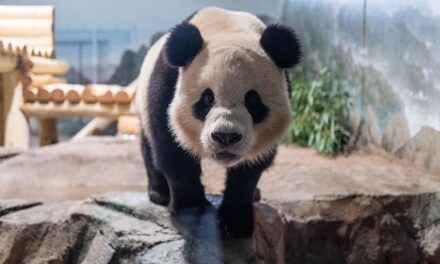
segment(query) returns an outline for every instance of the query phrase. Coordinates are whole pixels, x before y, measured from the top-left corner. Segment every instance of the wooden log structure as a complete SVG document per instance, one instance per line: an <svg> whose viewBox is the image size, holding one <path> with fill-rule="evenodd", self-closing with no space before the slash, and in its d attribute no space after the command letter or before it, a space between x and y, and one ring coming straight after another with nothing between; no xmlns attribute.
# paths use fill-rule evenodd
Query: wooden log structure
<svg viewBox="0 0 440 264"><path fill-rule="evenodd" d="M11 5L0 5L0 42L3 42L9 54L14 54L39 56L53 58L55 54L54 45L54 6L33 6Z"/></svg>
<svg viewBox="0 0 440 264"><path fill-rule="evenodd" d="M140 131L141 131L140 127L139 118L136 116L132 116L134 115L129 116L123 115L118 118L118 122L117 127L118 134L119 134L140 135Z"/></svg>
<svg viewBox="0 0 440 264"><path fill-rule="evenodd" d="M91 85L86 85L82 96L84 101L84 102L92 104L92 103L96 103L98 102L104 104L113 104L115 101L115 94L123 89L121 88L123 87L116 85L111 85L93 84L89 84Z"/></svg>
<svg viewBox="0 0 440 264"><path fill-rule="evenodd" d="M122 115L135 115L134 107L133 104L111 104L109 105L97 103L98 104L87 104L82 101L76 104L71 104L66 101L61 104L57 104L50 102L43 104L38 102L32 103L25 103L21 105L21 109L25 114L27 116L39 118L52 118L75 117L103 117L116 119Z"/></svg>
<svg viewBox="0 0 440 264"><path fill-rule="evenodd" d="M40 118L38 121L39 140L40 146L43 146L58 143L58 141L57 120L54 118Z"/></svg>
<svg viewBox="0 0 440 264"><path fill-rule="evenodd" d="M14 71L6 73L0 73L0 145L8 147L17 147L23 149L29 149L29 144L30 132L27 118L20 110L20 104L22 104L23 98L23 86L21 82L23 73L16 68Z"/></svg>
<svg viewBox="0 0 440 264"><path fill-rule="evenodd" d="M57 77L51 74L31 74L30 77L32 86L35 87L41 88L45 85L52 84L67 83L67 81L66 79Z"/></svg>
<svg viewBox="0 0 440 264"><path fill-rule="evenodd" d="M4 73L13 71L17 66L18 64L18 57L16 56L8 55L4 55L0 54L0 73ZM0 44L1 46L1 41Z"/></svg>
<svg viewBox="0 0 440 264"><path fill-rule="evenodd" d="M35 74L45 74L60 75L64 74L68 72L70 68L70 66L67 62L59 60L51 59L40 57L33 56L29 58L32 61L33 65L31 72Z"/></svg>
<svg viewBox="0 0 440 264"><path fill-rule="evenodd" d="M19 19L11 18L0 18L0 34L4 36L8 36L15 37L24 36L28 37L33 36L44 36L51 35L53 31L53 22L49 19L33 19L23 18Z"/></svg>
<svg viewBox="0 0 440 264"><path fill-rule="evenodd" d="M73 137L72 136L72 140L79 140L84 138L88 136L97 135L101 135L105 132L104 131L116 120L111 118L95 117L85 126Z"/></svg>
<svg viewBox="0 0 440 264"><path fill-rule="evenodd" d="M37 101L38 88L34 87L30 87L26 88L23 88L23 98L25 103L33 103Z"/></svg>
<svg viewBox="0 0 440 264"><path fill-rule="evenodd" d="M2 5L0 9L0 18L8 19L53 19L54 15L54 10L53 6L34 6L12 5Z"/></svg>

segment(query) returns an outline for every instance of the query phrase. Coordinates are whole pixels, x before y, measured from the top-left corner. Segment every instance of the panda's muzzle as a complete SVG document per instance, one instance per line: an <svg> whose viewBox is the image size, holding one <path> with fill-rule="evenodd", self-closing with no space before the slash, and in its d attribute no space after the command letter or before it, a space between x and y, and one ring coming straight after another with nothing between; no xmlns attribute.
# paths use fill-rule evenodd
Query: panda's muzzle
<svg viewBox="0 0 440 264"><path fill-rule="evenodd" d="M238 156L232 153L228 152L220 152L215 154L215 157L217 160L228 161L236 160L238 157Z"/></svg>
<svg viewBox="0 0 440 264"><path fill-rule="evenodd" d="M234 133L216 132L212 132L211 135L212 140L220 144L225 147L238 143L242 138L242 135L238 133Z"/></svg>

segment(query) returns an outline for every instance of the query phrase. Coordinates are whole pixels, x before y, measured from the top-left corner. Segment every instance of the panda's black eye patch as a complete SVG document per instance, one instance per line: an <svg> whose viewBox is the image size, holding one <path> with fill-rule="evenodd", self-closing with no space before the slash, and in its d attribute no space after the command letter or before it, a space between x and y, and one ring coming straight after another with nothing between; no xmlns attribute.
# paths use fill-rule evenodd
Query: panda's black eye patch
<svg viewBox="0 0 440 264"><path fill-rule="evenodd" d="M200 97L200 98L193 106L193 115L198 119L204 121L211 108L214 104L214 94L212 90L208 88L208 89L204 90Z"/></svg>
<svg viewBox="0 0 440 264"><path fill-rule="evenodd" d="M251 90L246 93L245 98L245 106L250 114L252 118L252 119L255 124L263 122L264 120L267 116L269 112L269 108L263 103L258 93L254 90Z"/></svg>

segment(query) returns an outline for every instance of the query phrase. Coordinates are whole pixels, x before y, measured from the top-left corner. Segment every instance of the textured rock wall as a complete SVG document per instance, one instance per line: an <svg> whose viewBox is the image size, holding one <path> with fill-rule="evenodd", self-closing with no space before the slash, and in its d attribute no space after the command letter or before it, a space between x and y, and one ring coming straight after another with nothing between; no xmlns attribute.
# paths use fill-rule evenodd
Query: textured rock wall
<svg viewBox="0 0 440 264"><path fill-rule="evenodd" d="M286 233L286 263L351 263L355 264L380 263L440 263L440 194L428 194L393 196L362 196L330 197L323 199L282 204L278 206L286 215L287 222Z"/></svg>
<svg viewBox="0 0 440 264"><path fill-rule="evenodd" d="M31 202L12 200L0 200L0 263L12 264L21 263L187 263L284 263L284 237L283 220L273 208L262 204L256 204L256 230L254 239L242 240L222 240L217 232L214 214L208 213L200 215L185 215L173 225L165 208L151 204L145 193L115 193L96 196L84 201L60 202ZM178 233L175 226L180 228Z"/></svg>

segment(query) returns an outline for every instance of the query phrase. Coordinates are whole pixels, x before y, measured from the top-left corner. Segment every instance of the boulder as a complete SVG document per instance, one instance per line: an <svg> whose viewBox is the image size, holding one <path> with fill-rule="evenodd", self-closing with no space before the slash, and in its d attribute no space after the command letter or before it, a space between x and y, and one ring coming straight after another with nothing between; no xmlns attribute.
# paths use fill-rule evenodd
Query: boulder
<svg viewBox="0 0 440 264"><path fill-rule="evenodd" d="M361 121L358 111L354 107L350 110L349 114L345 120L342 120L342 124L345 129L350 132L351 136L348 143L348 150L351 151L355 149L358 138L356 137L359 135L359 131L358 131L360 127Z"/></svg>
<svg viewBox="0 0 440 264"><path fill-rule="evenodd" d="M410 137L410 133L407 121L404 116L400 114L395 114L390 121L385 130L382 139L382 147L388 152L393 154L402 146L409 141Z"/></svg>
<svg viewBox="0 0 440 264"><path fill-rule="evenodd" d="M350 121L349 123L352 128L350 131L352 131L352 135L349 141L348 146L349 150L365 149L369 150L373 153L377 152L377 150L382 146L380 141L381 136L379 127L375 113L372 107L369 105L366 109L365 115L363 119L359 119L359 116L357 112L352 110L350 114Z"/></svg>
<svg viewBox="0 0 440 264"><path fill-rule="evenodd" d="M70 201L60 202L38 201L0 200L0 263L168 263L256 263L284 263L284 223L277 211L267 205L255 204L256 226L255 236L251 239L233 240L220 239L214 211L187 214L180 218L170 218L166 208L150 203L145 193L110 193L95 196L82 201ZM211 196L211 200L219 199Z"/></svg>
<svg viewBox="0 0 440 264"><path fill-rule="evenodd" d="M351 263L355 264L380 263L440 263L440 193L393 196L369 196L357 195L342 197L324 197L311 200L292 202L281 204L276 207L286 214L286 263Z"/></svg>
<svg viewBox="0 0 440 264"><path fill-rule="evenodd" d="M396 156L403 159L408 160L417 164L425 167L434 173L440 175L440 132L431 127L425 126L412 138L409 141L396 151Z"/></svg>

